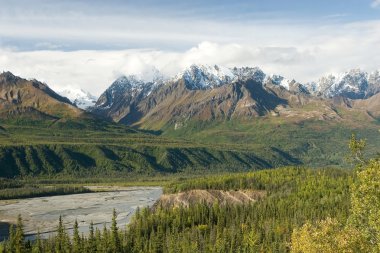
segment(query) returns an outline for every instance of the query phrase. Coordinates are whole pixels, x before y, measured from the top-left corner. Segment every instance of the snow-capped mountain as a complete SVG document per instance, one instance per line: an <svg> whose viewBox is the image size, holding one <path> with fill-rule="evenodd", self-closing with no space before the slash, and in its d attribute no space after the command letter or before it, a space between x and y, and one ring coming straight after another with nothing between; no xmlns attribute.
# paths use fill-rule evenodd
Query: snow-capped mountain
<svg viewBox="0 0 380 253"><path fill-rule="evenodd" d="M216 65L212 66L202 65L192 65L180 73L173 79L175 81L180 79L184 79L186 83L187 88L194 90L199 90L212 89L223 85L241 80L253 79L258 82L262 82L265 78L265 74L258 68L251 68L247 67L243 68L229 68L221 66Z"/></svg>
<svg viewBox="0 0 380 253"><path fill-rule="evenodd" d="M157 87L163 84L167 80L161 72L153 67L140 73L131 75L123 75L118 78L111 84L107 90L102 93L95 105L97 109L104 110L112 107L116 103L129 103L137 99L140 99L147 96Z"/></svg>
<svg viewBox="0 0 380 253"><path fill-rule="evenodd" d="M370 74L359 69L354 69L352 70L341 74L335 75L330 75L321 78L316 82L307 83L306 86L311 94L322 97L329 98L341 96L353 99L358 99L367 98L379 92L380 92L380 79L378 71Z"/></svg>
<svg viewBox="0 0 380 253"><path fill-rule="evenodd" d="M274 96L263 90L259 96L251 95L255 87L262 86L266 75L258 68L229 68L218 66L193 65L171 78L157 78L150 81L145 81L135 76L124 76L117 79L101 96L92 111L93 113L110 118L118 122L129 124L135 123L145 115L149 114L156 119L168 120L172 117L194 117L207 118L210 113L214 117L231 117L234 112L241 115L260 115L273 106L269 102ZM262 100L263 105L256 106L255 98ZM210 111L203 115L203 110L208 106ZM236 108L230 110L229 106L236 103ZM216 91L213 91L217 88L221 88Z"/></svg>
<svg viewBox="0 0 380 253"><path fill-rule="evenodd" d="M380 76L379 72L368 74L359 70L353 70L338 76L329 76L305 85L298 82L276 74L267 75L261 69L249 67L237 68L229 68L221 66L192 65L171 78L165 77L157 71L148 77L133 75L119 77L100 97L91 112L126 124L161 124L165 122L176 122L185 119L205 120L216 119L230 119L234 117L246 117L263 116L269 114L279 115L275 110L285 110L290 107L298 108L312 101L317 104L324 104L325 108L329 108L330 100L320 99L341 96L354 99L368 97L380 92ZM334 110L320 114L318 107L316 113L304 117L315 117L326 118L326 115L334 115Z"/></svg>
<svg viewBox="0 0 380 253"><path fill-rule="evenodd" d="M126 100L131 100L135 99L139 97L146 97L151 93L153 89L163 84L165 79L162 74L156 72L156 75L152 76L150 81L146 81L141 78L135 75L123 76L120 77L112 83L110 87L101 95L95 105L100 108L109 108L116 102L120 101L121 99Z"/></svg>
<svg viewBox="0 0 380 253"><path fill-rule="evenodd" d="M249 67L237 68L229 68L220 66L192 65L170 79L156 72L151 78L145 78L133 75L119 77L100 97L91 112L127 124L134 124L145 115L149 115L157 119L169 118L173 116L207 118L209 113L215 117L232 117L232 114L241 115L263 115L272 108L274 103L284 103L285 100L278 99L275 95L267 92L265 80L276 79L267 85L284 86L283 90L292 89L302 90L295 81L289 81L280 76L268 77L261 69ZM208 112L203 115L203 110L207 107ZM237 105L230 109L230 105Z"/></svg>
<svg viewBox="0 0 380 253"><path fill-rule="evenodd" d="M258 83L277 85L282 87L290 91L309 93L306 87L294 80L290 80L282 76L273 74L269 75L265 74L260 68L254 67L229 68L216 65L212 66L202 65L193 65L176 75L177 76L172 80L176 81L180 79L184 79L186 83L187 88L193 90L204 90L216 88L228 84L239 81L243 81L252 80Z"/></svg>
<svg viewBox="0 0 380 253"><path fill-rule="evenodd" d="M183 79L188 90L209 90L239 81L253 80L264 85L270 84L280 86L289 91L327 98L341 96L353 99L366 98L380 92L380 76L379 71L369 74L358 69L352 70L339 75L330 75L321 78L317 81L304 84L298 82L276 74L265 74L260 68L254 67L229 68L222 66L197 65L193 64L173 77L166 77L154 68L138 76L137 75L121 76L102 94L96 104L97 107L107 108L112 106L114 102L125 98L127 93L129 100L136 98L141 98L149 96L154 89L166 84L176 82Z"/></svg>
<svg viewBox="0 0 380 253"><path fill-rule="evenodd" d="M290 80L285 78L285 77L279 75L273 74L267 76L265 81L266 83L271 82L276 85L282 86L283 87L288 90L290 89L290 84L295 81L294 80Z"/></svg>
<svg viewBox="0 0 380 253"><path fill-rule="evenodd" d="M317 81L304 84L299 83L295 80L291 80L279 75L274 74L266 75L259 67L252 68L248 67L238 68L229 68L216 65L212 66L202 65L192 65L177 75L173 80L178 80L182 78L185 80L187 88L193 90L204 90L211 89L241 80L244 81L250 79L260 83L277 85L282 87L289 91L297 92L305 94L309 94L326 98L341 96L353 99L367 98L380 92L380 75L379 70L369 74L359 69L354 69L344 73L336 75L330 75L321 78Z"/></svg>
<svg viewBox="0 0 380 253"><path fill-rule="evenodd" d="M293 79L293 80L288 79L280 75L272 74L268 75L267 75L264 81L264 84L270 84L280 86L289 91L305 94L310 94L310 93L307 87L304 85L300 83L299 83Z"/></svg>
<svg viewBox="0 0 380 253"><path fill-rule="evenodd" d="M61 96L66 97L74 104L79 108L84 109L84 110L89 108L90 107L94 106L98 98L85 91L81 89L71 88L67 88L63 90L58 92Z"/></svg>
<svg viewBox="0 0 380 253"><path fill-rule="evenodd" d="M235 76L235 79L233 80L240 81L247 81L248 79L253 80L256 82L261 83L263 82L266 76L266 75L260 68L256 67L244 67L238 68L234 67L236 68L231 69Z"/></svg>
<svg viewBox="0 0 380 253"><path fill-rule="evenodd" d="M174 80L184 79L188 88L191 89L210 89L218 87L226 83L231 82L235 75L227 68L220 68L216 65L212 67L210 66L197 65L193 65L186 69L177 75Z"/></svg>

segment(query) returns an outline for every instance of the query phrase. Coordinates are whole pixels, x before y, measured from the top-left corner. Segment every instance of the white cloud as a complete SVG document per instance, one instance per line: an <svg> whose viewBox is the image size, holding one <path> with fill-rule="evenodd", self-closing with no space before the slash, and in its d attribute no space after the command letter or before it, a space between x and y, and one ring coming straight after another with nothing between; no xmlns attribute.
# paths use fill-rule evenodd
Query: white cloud
<svg viewBox="0 0 380 253"><path fill-rule="evenodd" d="M380 0L373 0L373 1L371 5L372 8L376 8L380 6Z"/></svg>
<svg viewBox="0 0 380 253"><path fill-rule="evenodd" d="M207 64L218 64L231 67L236 66L260 66L265 72L281 74L289 78L294 78L302 82L314 80L321 76L331 72L339 72L358 67L369 71L380 68L380 57L374 57L380 54L380 21L373 21L341 25L323 26L313 29L313 33L303 31L304 27L294 27L286 36L282 27L265 31L265 28L253 27L254 33L249 33L250 40L239 41L239 37L234 37L237 43L223 42L202 42L193 47L182 51L147 49L100 51L92 50L63 52L65 51L40 51L22 52L6 49L0 49L0 70L8 70L27 78L35 78L47 82L52 88L61 89L67 86L79 87L89 91L95 95L99 95L119 76L123 74L141 74L155 66L166 75L173 75L194 63ZM241 35L241 31L233 31ZM294 33L293 38L288 34Z"/></svg>

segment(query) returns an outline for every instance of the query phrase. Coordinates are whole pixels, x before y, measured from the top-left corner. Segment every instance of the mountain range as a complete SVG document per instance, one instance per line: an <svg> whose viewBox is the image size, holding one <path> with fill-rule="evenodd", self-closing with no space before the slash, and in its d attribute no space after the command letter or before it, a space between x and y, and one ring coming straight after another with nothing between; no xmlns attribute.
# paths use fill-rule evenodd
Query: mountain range
<svg viewBox="0 0 380 253"><path fill-rule="evenodd" d="M375 120L379 117L380 105L379 93L380 89L380 79L378 71L370 74L355 69L338 76L321 77L317 82L302 84L294 80L289 80L279 75L268 75L258 68L229 68L218 66L193 65L187 69L173 77L164 79L161 74L150 81L145 81L135 76L123 76L117 79L99 98L94 107L88 109L93 113L124 124L153 129L160 129L168 125L172 125L176 128L185 124L190 120L211 120L250 119L260 116L286 116L288 120L323 119L343 120L342 116L337 111L336 107L340 107L346 110L358 110ZM364 100L372 98L369 102ZM303 110L306 106L309 110Z"/></svg>
<svg viewBox="0 0 380 253"><path fill-rule="evenodd" d="M378 121L380 113L380 75L378 71L369 74L358 69L352 70L337 76L330 75L321 78L316 82L302 84L294 80L290 80L279 75L265 74L260 68L229 68L218 66L193 65L171 78L167 78L155 69L148 81L142 77L134 76L123 76L119 78L97 99L89 93L79 89L66 89L57 94L46 85L36 80L25 80L7 71L0 75L0 97L1 101L0 113L5 117L10 118L30 114L37 118L44 118L77 117L81 115L96 115L117 122L146 129L158 130L170 127L177 129L192 121L235 120L250 120L260 117L276 117L285 118L289 122L299 122L307 120L331 120L335 121L356 120L352 115L358 112L369 120ZM343 111L351 113L340 113Z"/></svg>
<svg viewBox="0 0 380 253"><path fill-rule="evenodd" d="M125 173L134 172L139 173L170 172L199 170L234 170L266 168L288 165L329 166L345 166L344 157L346 143L353 131L368 140L368 151L375 154L380 147L380 100L378 72L370 74L356 70L350 71L338 77L321 78L319 82L303 84L277 75L268 75L258 68L229 68L213 66L194 65L171 78L167 78L157 72L149 77L124 76L117 79L97 100L93 106L94 97L81 90L64 91L59 94L37 80L26 80L6 71L0 75L0 176L11 177L21 175L51 175L57 173Z"/></svg>

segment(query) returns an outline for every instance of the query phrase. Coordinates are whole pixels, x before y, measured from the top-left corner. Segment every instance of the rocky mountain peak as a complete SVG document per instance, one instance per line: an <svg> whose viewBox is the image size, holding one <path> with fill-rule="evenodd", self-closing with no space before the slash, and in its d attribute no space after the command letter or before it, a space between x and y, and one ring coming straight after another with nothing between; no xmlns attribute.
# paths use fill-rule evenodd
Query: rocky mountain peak
<svg viewBox="0 0 380 253"><path fill-rule="evenodd" d="M177 75L174 79L176 80L180 79L184 79L186 84L187 88L193 90L201 90L212 89L223 85L231 81L233 77L233 73L229 69L220 67L216 65L212 66L202 65L196 65L194 64Z"/></svg>
<svg viewBox="0 0 380 253"><path fill-rule="evenodd" d="M367 98L373 95L376 90L380 90L380 79L378 76L378 71L370 74L359 69L352 69L352 70L336 75L331 74L327 76L321 78L316 82L307 83L306 86L310 92L314 95L329 98L340 96L346 97L352 99L358 99Z"/></svg>
<svg viewBox="0 0 380 253"><path fill-rule="evenodd" d="M14 75L11 72L7 71L6 72L2 72L0 75L0 83L13 83L13 84L17 82L19 80L21 80L21 78Z"/></svg>
<svg viewBox="0 0 380 253"><path fill-rule="evenodd" d="M244 67L238 68L236 67L232 69L233 74L234 72L235 78L233 79L241 81L254 80L255 82L262 83L264 80L266 76L266 75L260 68L256 67Z"/></svg>
<svg viewBox="0 0 380 253"><path fill-rule="evenodd" d="M184 79L186 84L187 88L193 90L204 90L216 88L233 82L240 81L245 81L251 79L257 82L261 82L265 79L265 74L258 68L242 67L244 68L229 68L217 65L212 66L204 65L197 65L193 64L175 77L174 80Z"/></svg>
<svg viewBox="0 0 380 253"><path fill-rule="evenodd" d="M132 75L122 76L115 80L111 85L99 98L95 105L97 107L103 108L107 108L111 107L114 103L119 101L121 99L126 99L130 101L138 97L145 97L149 95L155 88L163 84L165 80L164 76L158 71L153 71L149 77L145 76Z"/></svg>

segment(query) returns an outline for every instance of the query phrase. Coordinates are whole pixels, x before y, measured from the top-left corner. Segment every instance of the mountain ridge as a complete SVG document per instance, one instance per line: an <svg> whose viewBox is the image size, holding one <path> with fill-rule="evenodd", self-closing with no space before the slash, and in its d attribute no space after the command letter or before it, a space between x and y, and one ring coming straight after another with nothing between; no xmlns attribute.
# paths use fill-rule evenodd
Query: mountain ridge
<svg viewBox="0 0 380 253"><path fill-rule="evenodd" d="M380 76L379 71L375 71L371 73L368 73L359 69L353 69L338 75L330 75L321 78L316 82L307 83L306 86L311 94L327 98L333 98L331 97L341 96L353 99L361 99L368 98L380 92Z"/></svg>
<svg viewBox="0 0 380 253"><path fill-rule="evenodd" d="M0 113L4 116L12 118L14 117L27 115L30 111L35 115L39 114L43 119L45 115L47 119L58 118L78 118L88 113L74 106L69 99L61 96L51 89L45 84L36 80L27 80L16 76L9 72L4 72L0 74Z"/></svg>
<svg viewBox="0 0 380 253"><path fill-rule="evenodd" d="M380 92L380 79L377 71L372 74L368 74L359 70L348 72L340 78L321 79L321 85L326 93L318 91L316 83L302 84L294 80L290 80L278 75L268 75L258 68L228 68L217 66L191 65L190 67L171 78L156 83L143 81L134 76L118 78L98 99L98 103L90 110L94 113L124 124L150 128L159 129L168 124L181 125L185 121L191 119L199 120L230 119L238 117L247 118L270 115L274 115L292 118L298 114L298 118L333 119L338 119L342 117L336 111L336 106L350 109L349 105L353 104L356 109L365 110L363 105L367 103L336 103L334 98L345 97L352 100L359 99L366 99ZM314 113L303 111L302 107L315 104ZM371 102L372 110L377 110L377 104ZM335 88L336 95L330 95ZM339 80L338 84L334 84L333 80ZM349 84L341 84L345 79ZM132 86L130 81L137 85ZM378 117L375 112L374 117Z"/></svg>

